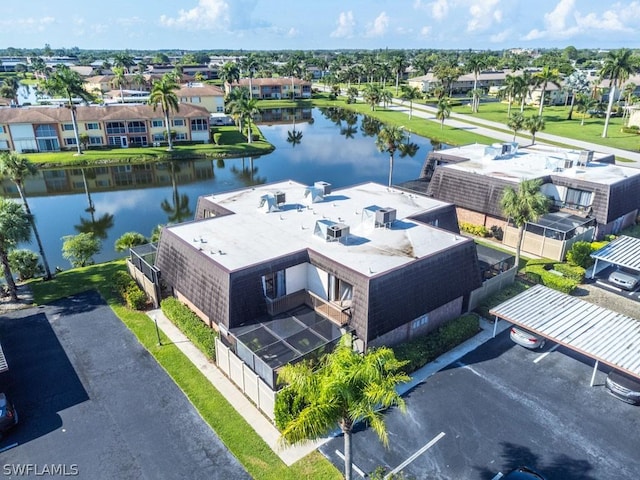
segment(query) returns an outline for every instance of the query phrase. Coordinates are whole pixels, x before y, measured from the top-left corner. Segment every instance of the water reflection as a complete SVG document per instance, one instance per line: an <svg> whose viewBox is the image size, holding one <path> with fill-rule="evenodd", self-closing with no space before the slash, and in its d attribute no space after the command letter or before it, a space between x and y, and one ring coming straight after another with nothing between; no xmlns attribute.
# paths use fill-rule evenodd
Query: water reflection
<svg viewBox="0 0 640 480"><path fill-rule="evenodd" d="M200 196L250 186L291 179L310 186L316 181L326 181L338 188L369 181L388 184L389 155L377 150L375 140L382 124L373 118L345 112L339 106L325 109L308 109L296 112L291 109L280 109L262 113L269 123L260 126L265 138L276 148L273 153L260 157L190 160L157 163L90 166L43 170L25 182L25 188L40 227L43 244L51 265L69 265L61 256L62 237L82 231L92 231L103 238L103 251L95 257L97 263L117 257L113 244L124 232L135 231L148 236L157 225L193 219L196 199ZM432 147L429 140L413 134L410 139L421 147L415 158L398 158L394 166L394 180L398 183L417 178L424 159ZM17 191L11 182L4 180L0 182L0 195L17 197ZM32 244L23 247L33 249Z"/></svg>

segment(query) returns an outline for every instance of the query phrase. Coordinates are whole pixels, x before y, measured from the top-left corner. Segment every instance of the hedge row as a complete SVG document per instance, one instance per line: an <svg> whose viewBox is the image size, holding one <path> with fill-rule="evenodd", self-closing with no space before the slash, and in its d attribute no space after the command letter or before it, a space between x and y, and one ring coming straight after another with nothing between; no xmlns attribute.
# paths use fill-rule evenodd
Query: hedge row
<svg viewBox="0 0 640 480"><path fill-rule="evenodd" d="M542 284L548 287L568 294L572 293L580 282L570 278L558 274L546 269L544 264L537 264L529 265L529 262L525 268L525 273L528 279L532 282Z"/></svg>
<svg viewBox="0 0 640 480"><path fill-rule="evenodd" d="M175 298L171 297L164 299L161 303L161 308L166 317L182 331L196 347L200 349L209 359L215 360L215 340L217 336L217 332L205 324L197 315L181 302Z"/></svg>
<svg viewBox="0 0 640 480"><path fill-rule="evenodd" d="M477 225L465 222L460 222L459 225L460 230L475 236L484 237L488 237L491 235L491 231L486 227L482 225Z"/></svg>
<svg viewBox="0 0 640 480"><path fill-rule="evenodd" d="M148 299L145 293L128 273L124 271L118 271L114 273L114 285L117 292L128 307L137 310L142 310L148 305Z"/></svg>
<svg viewBox="0 0 640 480"><path fill-rule="evenodd" d="M480 330L479 325L479 319L476 314L473 313L462 316L442 326L433 332L410 340L393 348L396 358L401 361L408 361L409 363L404 367L404 371L408 374L416 370L475 335Z"/></svg>

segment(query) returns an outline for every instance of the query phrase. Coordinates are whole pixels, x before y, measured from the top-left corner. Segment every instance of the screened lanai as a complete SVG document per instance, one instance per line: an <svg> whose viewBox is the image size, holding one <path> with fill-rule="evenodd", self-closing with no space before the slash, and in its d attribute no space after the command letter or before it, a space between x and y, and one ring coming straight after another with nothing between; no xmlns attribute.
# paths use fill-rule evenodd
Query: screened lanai
<svg viewBox="0 0 640 480"><path fill-rule="evenodd" d="M565 241L583 233L595 225L595 218L584 217L563 212L555 212L547 214L532 222L528 222L526 226L526 231L548 238Z"/></svg>

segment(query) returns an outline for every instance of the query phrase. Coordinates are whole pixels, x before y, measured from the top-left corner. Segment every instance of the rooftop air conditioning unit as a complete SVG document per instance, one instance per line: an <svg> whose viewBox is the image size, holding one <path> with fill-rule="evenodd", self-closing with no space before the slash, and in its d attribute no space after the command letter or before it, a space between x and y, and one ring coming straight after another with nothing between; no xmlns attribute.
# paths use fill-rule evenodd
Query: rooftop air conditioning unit
<svg viewBox="0 0 640 480"><path fill-rule="evenodd" d="M573 160L567 159L565 159L563 168L566 169L571 169L573 166Z"/></svg>
<svg viewBox="0 0 640 480"><path fill-rule="evenodd" d="M277 205L281 205L285 203L286 201L286 197L285 193L281 191L274 192L275 202Z"/></svg>
<svg viewBox="0 0 640 480"><path fill-rule="evenodd" d="M375 227L389 227L396 219L397 212L395 208L391 208L382 208L378 209L375 213Z"/></svg>
<svg viewBox="0 0 640 480"><path fill-rule="evenodd" d="M338 240L345 237L349 236L349 226L342 224L336 224L330 225L327 229L327 236L329 240Z"/></svg>
<svg viewBox="0 0 640 480"><path fill-rule="evenodd" d="M323 191L323 195L326 196L331 194L331 184L323 181L318 181L314 183L314 187L321 189Z"/></svg>

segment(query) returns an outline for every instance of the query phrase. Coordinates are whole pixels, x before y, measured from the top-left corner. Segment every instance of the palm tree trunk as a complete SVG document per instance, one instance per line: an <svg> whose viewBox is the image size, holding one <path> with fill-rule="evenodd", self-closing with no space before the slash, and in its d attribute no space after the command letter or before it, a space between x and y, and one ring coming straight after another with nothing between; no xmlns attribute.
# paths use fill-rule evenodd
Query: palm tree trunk
<svg viewBox="0 0 640 480"><path fill-rule="evenodd" d="M72 102L72 98L70 97L71 106L70 107L72 120L72 124L73 126L77 149L77 155L82 155L81 145L79 137L78 127L75 107Z"/></svg>
<svg viewBox="0 0 640 480"><path fill-rule="evenodd" d="M11 272L9 264L8 255L5 250L0 250L0 260L2 264L6 283L9 289L10 296L13 301L18 301L17 292L17 288Z"/></svg>
<svg viewBox="0 0 640 480"><path fill-rule="evenodd" d="M521 251L521 247L523 239L524 232L525 226L527 224L523 224L523 225L519 227L518 234L518 238L516 246L515 265L517 269L516 272L519 270L519 264Z"/></svg>
<svg viewBox="0 0 640 480"><path fill-rule="evenodd" d="M24 208L29 218L30 223L38 246L39 251L45 270L45 280L52 280L52 275L50 269L44 250L38 230L35 223L35 219L32 214L26 198L22 189L19 185L18 187L18 191L23 203Z"/></svg>
<svg viewBox="0 0 640 480"><path fill-rule="evenodd" d="M351 480L352 478L352 436L351 429L345 430L343 428L344 444L344 460L345 464L344 468L345 472L345 480Z"/></svg>
<svg viewBox="0 0 640 480"><path fill-rule="evenodd" d="M541 92L540 103L539 112L539 116L542 116L543 109L544 107L545 93L545 89L543 88Z"/></svg>
<svg viewBox="0 0 640 480"><path fill-rule="evenodd" d="M394 157L392 153L390 156L389 176L388 185L389 188L393 187L392 186L392 180L394 161Z"/></svg>
<svg viewBox="0 0 640 480"><path fill-rule="evenodd" d="M602 136L602 138L606 138L613 105L613 101L615 94L616 87L614 82L612 83L609 95L609 99L607 111Z"/></svg>
<svg viewBox="0 0 640 480"><path fill-rule="evenodd" d="M568 120L572 120L572 116L575 103L575 92L572 92L572 98L568 115Z"/></svg>
<svg viewBox="0 0 640 480"><path fill-rule="evenodd" d="M164 114L165 114L166 131L167 135L168 143L168 150L172 150L173 149L173 145L172 143L170 127L168 110L165 110Z"/></svg>

